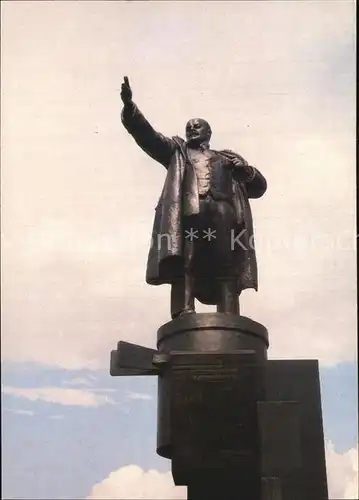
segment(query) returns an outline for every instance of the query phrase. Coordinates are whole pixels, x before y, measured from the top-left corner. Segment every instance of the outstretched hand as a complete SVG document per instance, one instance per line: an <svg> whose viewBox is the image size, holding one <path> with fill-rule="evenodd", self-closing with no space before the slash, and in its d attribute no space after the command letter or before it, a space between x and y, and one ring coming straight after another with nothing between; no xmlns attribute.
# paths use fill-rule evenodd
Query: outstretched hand
<svg viewBox="0 0 359 500"><path fill-rule="evenodd" d="M132 101L132 91L130 85L129 80L127 76L125 76L124 79L124 83L122 83L121 90L121 98L123 102L125 105L131 103Z"/></svg>

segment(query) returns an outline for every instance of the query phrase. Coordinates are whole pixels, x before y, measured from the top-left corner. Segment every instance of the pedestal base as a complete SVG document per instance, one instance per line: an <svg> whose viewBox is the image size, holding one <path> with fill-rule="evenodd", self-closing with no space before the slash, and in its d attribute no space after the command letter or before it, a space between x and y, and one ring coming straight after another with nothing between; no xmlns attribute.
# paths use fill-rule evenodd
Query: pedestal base
<svg viewBox="0 0 359 500"><path fill-rule="evenodd" d="M159 376L158 395L158 454L172 460L172 474L176 485L188 485L188 500L229 498L251 500L328 500L318 365L316 360L267 360L268 335L265 327L247 318L216 313L188 315L165 324L158 331L158 350L166 356L167 360Z"/></svg>
<svg viewBox="0 0 359 500"><path fill-rule="evenodd" d="M316 360L267 360L268 336L265 327L249 319L228 314L189 314L163 325L158 331L158 351L119 341L117 350L111 352L111 374L115 376L140 375L158 375L158 420L157 453L172 460L172 472L175 484L188 486L188 500L328 500L318 364Z"/></svg>
<svg viewBox="0 0 359 500"><path fill-rule="evenodd" d="M157 339L157 346L160 353L174 354L183 353L198 354L202 353L213 354L226 353L246 355L260 363L264 362L267 358L268 338L268 332L264 326L248 318L224 313L193 313L181 317L165 324L158 330ZM163 369L158 381L158 419L157 442L157 453L166 458L171 458L171 451L172 447L170 405L172 390L172 368L171 361ZM192 366L197 367L193 357Z"/></svg>
<svg viewBox="0 0 359 500"><path fill-rule="evenodd" d="M190 313L165 324L158 330L157 337L157 347L160 352L183 351L200 352L231 352L239 350L254 350L258 359L266 359L267 355L268 341L268 333L266 328L261 324L246 317L223 313Z"/></svg>

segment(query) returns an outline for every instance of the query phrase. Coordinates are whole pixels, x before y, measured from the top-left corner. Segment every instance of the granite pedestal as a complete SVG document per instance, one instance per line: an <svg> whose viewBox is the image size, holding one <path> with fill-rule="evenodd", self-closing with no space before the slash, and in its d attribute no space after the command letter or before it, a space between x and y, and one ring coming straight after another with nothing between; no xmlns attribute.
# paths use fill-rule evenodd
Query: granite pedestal
<svg viewBox="0 0 359 500"><path fill-rule="evenodd" d="M316 360L267 360L268 334L264 326L247 318L228 314L214 313L210 314L189 314L164 324L158 331L156 350L121 342L111 356L111 375L158 375L158 408L157 453L171 460L173 478L176 485L188 485L188 500L328 500L325 464L318 365Z"/></svg>

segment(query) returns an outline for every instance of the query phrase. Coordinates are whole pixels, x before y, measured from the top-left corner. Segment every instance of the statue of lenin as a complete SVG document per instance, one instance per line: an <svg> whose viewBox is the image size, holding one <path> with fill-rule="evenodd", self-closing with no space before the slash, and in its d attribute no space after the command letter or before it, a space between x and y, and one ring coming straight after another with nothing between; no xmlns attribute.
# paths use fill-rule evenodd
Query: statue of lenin
<svg viewBox="0 0 359 500"><path fill-rule="evenodd" d="M201 303L217 305L217 312L239 314L239 304L238 297L243 289L250 288L258 289L257 266L254 246L252 217L248 198L259 198L265 193L267 186L266 181L262 174L239 155L230 150L216 151L210 148L211 128L205 120L197 118L189 120L186 126L186 141L177 136L169 138L154 130L132 100L132 91L127 76L122 84L121 95L124 106L122 112L122 123L138 144L147 154L165 167L168 172L155 213L151 245L148 258L146 280L150 285L171 284L171 318L195 312L194 302L196 297Z"/></svg>

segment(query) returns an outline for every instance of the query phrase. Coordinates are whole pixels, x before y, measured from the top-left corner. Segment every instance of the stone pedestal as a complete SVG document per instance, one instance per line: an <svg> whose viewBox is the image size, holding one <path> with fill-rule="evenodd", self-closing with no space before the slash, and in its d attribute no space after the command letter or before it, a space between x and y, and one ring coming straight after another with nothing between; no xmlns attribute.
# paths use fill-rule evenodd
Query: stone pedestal
<svg viewBox="0 0 359 500"><path fill-rule="evenodd" d="M158 331L156 350L121 342L111 356L111 375L158 375L158 418L157 453L171 460L172 472L175 485L188 485L188 500L328 500L326 476L318 364L315 360L267 360L268 334L264 326L247 318L228 314L190 314L165 324Z"/></svg>
<svg viewBox="0 0 359 500"><path fill-rule="evenodd" d="M171 411L171 398L173 394L173 376L179 373L178 363L180 359L186 364L184 368L188 376L187 386L177 390L183 392L183 405L190 394L194 397L194 380L197 372L207 369L207 378L219 376L217 383L226 383L223 364L227 358L218 354L231 354L233 360L240 356L244 364L250 359L251 363L261 363L267 359L268 333L264 326L245 317L221 313L205 314L190 314L165 324L158 330L157 339L158 352L171 355L171 359L168 364L164 366L158 381L158 417L157 454L167 458L172 458ZM207 359L199 354L217 354ZM177 403L180 407L182 403L180 398ZM183 358L184 353L191 355ZM182 358L177 358L180 353ZM249 380L246 385L250 385Z"/></svg>

